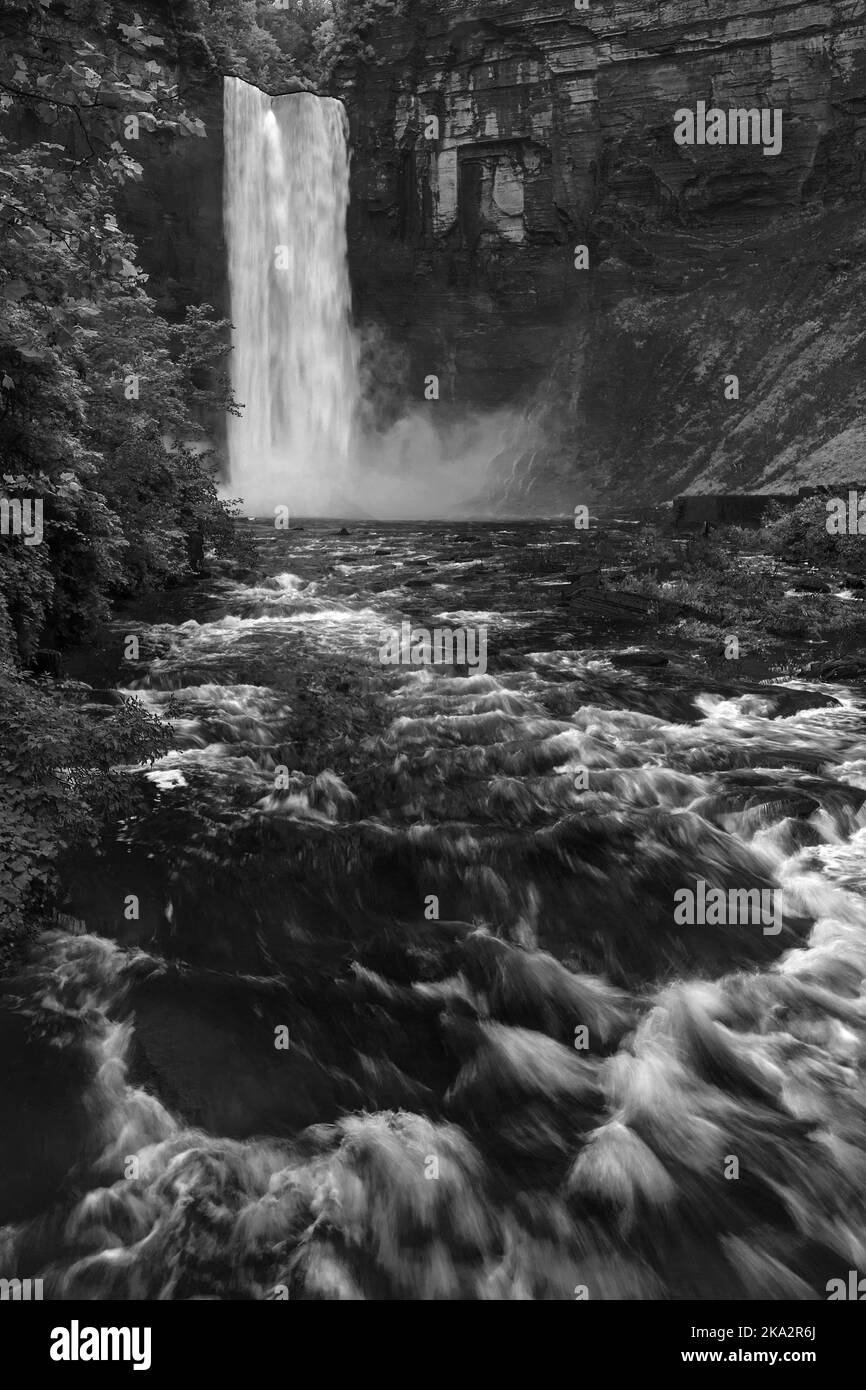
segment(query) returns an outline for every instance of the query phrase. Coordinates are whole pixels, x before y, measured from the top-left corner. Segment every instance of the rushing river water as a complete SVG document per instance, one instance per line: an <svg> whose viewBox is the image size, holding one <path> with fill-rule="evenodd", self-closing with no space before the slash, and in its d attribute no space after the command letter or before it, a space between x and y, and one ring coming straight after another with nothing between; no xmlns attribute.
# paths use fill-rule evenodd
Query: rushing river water
<svg viewBox="0 0 866 1390"><path fill-rule="evenodd" d="M331 522L259 539L268 579L251 584L218 579L185 622L116 625L141 637L143 664L125 686L175 723L176 749L146 773L147 805L67 869L70 911L85 921L79 934L45 933L3 993L0 1028L9 1075L3 1102L1 1272L42 1278L53 1298L615 1299L824 1298L826 1281L866 1267L863 1053L866 958L866 712L845 691L720 683L686 654L659 668L610 661L629 634L588 633L556 601L556 581L535 562L551 541L569 555L574 533L533 526L352 526L345 538ZM382 630L407 618L424 626L488 625L487 673L379 665ZM722 887L778 889L785 922L777 936L756 925L676 925L673 894L701 879Z"/></svg>

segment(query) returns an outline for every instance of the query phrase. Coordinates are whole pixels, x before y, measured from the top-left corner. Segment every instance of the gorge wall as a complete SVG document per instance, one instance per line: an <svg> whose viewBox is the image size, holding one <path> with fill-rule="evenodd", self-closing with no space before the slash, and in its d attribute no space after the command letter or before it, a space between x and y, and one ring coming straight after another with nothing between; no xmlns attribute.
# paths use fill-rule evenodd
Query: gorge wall
<svg viewBox="0 0 866 1390"><path fill-rule="evenodd" d="M488 500L507 511L544 513L603 498L661 500L683 490L778 490L829 477L847 481L863 473L866 415L864 160L866 156L866 2L755 3L744 0L593 1L582 11L568 0L407 0L368 33L368 59L336 73L335 89L348 106L354 152L349 254L357 315L365 331L368 374L386 411L423 398L425 376L440 376L440 411L520 404L524 422L499 460ZM767 157L761 147L677 145L673 113L700 101L719 108L770 107L783 111L782 153ZM726 401L724 377L738 376L740 399ZM576 245L589 249L589 269L575 270Z"/></svg>
<svg viewBox="0 0 866 1390"><path fill-rule="evenodd" d="M210 303L220 316L229 317L226 247L223 224L223 110L222 79L186 85L179 79L182 102L203 124L205 134L177 136L160 132L148 134L128 149L142 165L142 181L124 184L119 199L123 224L138 244L143 266L150 276L149 290L162 314L171 321L182 320L186 306Z"/></svg>

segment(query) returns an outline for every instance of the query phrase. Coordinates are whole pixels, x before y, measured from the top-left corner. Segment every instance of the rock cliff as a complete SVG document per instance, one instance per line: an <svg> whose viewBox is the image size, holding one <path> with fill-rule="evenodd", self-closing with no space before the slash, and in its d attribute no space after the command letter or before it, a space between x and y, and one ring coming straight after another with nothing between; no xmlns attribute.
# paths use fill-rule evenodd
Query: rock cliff
<svg viewBox="0 0 866 1390"><path fill-rule="evenodd" d="M545 512L603 498L659 500L686 489L777 491L830 475L848 480L862 472L866 398L864 158L866 154L866 4L861 0L790 3L592 0L585 10L563 0L406 0L368 36L368 61L336 72L337 89L349 108L354 150L350 253L357 312L369 338L368 369L389 407L423 396L425 376L439 375L442 412L520 404L524 421L499 463L489 497L505 510ZM781 112L783 140L777 156L756 145L680 145L675 140L675 112L701 103L720 110L772 108ZM575 269L577 246L587 247L588 269Z"/></svg>

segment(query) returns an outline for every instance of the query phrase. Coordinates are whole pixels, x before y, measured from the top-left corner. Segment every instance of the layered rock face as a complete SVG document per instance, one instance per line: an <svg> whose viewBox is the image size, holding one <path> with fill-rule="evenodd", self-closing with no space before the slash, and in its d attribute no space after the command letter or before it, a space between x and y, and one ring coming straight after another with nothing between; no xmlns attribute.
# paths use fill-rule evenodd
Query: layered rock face
<svg viewBox="0 0 866 1390"><path fill-rule="evenodd" d="M408 0L397 15L368 36L374 57L337 78L349 111L354 149L350 254L357 313L369 332L368 371L389 409L423 396L426 376L440 377L439 412L520 404L523 421L495 469L488 500L508 511L561 512L584 500L659 500L686 489L778 491L822 478L859 476L866 442L866 344L862 311L866 286L866 6L861 1L743 4L741 0L639 4L634 0L591 0L588 9L552 0ZM761 145L677 144L675 112L706 108L780 111L782 150L769 155Z"/></svg>

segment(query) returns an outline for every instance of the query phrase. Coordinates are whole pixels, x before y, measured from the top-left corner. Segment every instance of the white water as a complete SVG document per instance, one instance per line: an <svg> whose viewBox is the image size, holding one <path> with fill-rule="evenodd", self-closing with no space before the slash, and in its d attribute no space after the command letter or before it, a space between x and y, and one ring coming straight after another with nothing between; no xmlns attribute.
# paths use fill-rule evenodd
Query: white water
<svg viewBox="0 0 866 1390"><path fill-rule="evenodd" d="M224 79L226 165L224 207L233 326L232 383L235 397L244 408L242 417L229 417L228 437L232 495L243 497L246 512L271 516L277 506L288 506L290 515L340 515L350 488L350 452L358 405L358 353L350 323L350 289L347 260L346 217L349 195L349 164L346 115L341 102L304 93L271 98L238 78Z"/></svg>
<svg viewBox="0 0 866 1390"><path fill-rule="evenodd" d="M135 862L155 861L140 885L156 910L124 928L111 896L111 935L44 933L0 1002L0 1019L28 1025L0 1099L0 1195L21 1170L21 1198L0 1221L0 1276L42 1277L52 1299L270 1299L278 1288L305 1299L566 1300L584 1283L591 1299L816 1300L831 1279L866 1270L863 1061L866 1037L866 727L862 696L825 690L826 704L783 713L783 687L718 693L683 661L665 681L615 670L601 650L526 648L510 669L466 679L426 670L373 669L383 703L369 737L333 751L317 772L292 761L288 787L274 786L303 684L333 682L333 653L368 678L381 630L403 607L430 529L368 531L335 573L312 526L296 538L303 571L223 587L224 614L145 629L146 649L158 652L136 697L173 720L176 747L152 769L162 798L118 832L137 851L111 883L138 888ZM796 928L777 944L728 926L671 931L672 887L705 877L729 883L773 882ZM490 576L463 591L452 549L437 552L455 577L431 602L489 621ZM15 1076L38 1077L15 1139L2 1128ZM416 916L428 890L455 914L421 933ZM535 610L502 602L499 637L510 641ZM275 1052L272 1024L291 1019L291 1049ZM301 682L288 676L299 638L306 658ZM589 1028L590 1048L575 1049L575 1018ZM371 589L370 575L392 573L393 589ZM440 1181L425 1180L429 1156L440 1157ZM400 887L391 899L378 896L396 869ZM575 787L577 768L592 768L590 789ZM723 1177L731 1155L742 1167L737 1182Z"/></svg>

